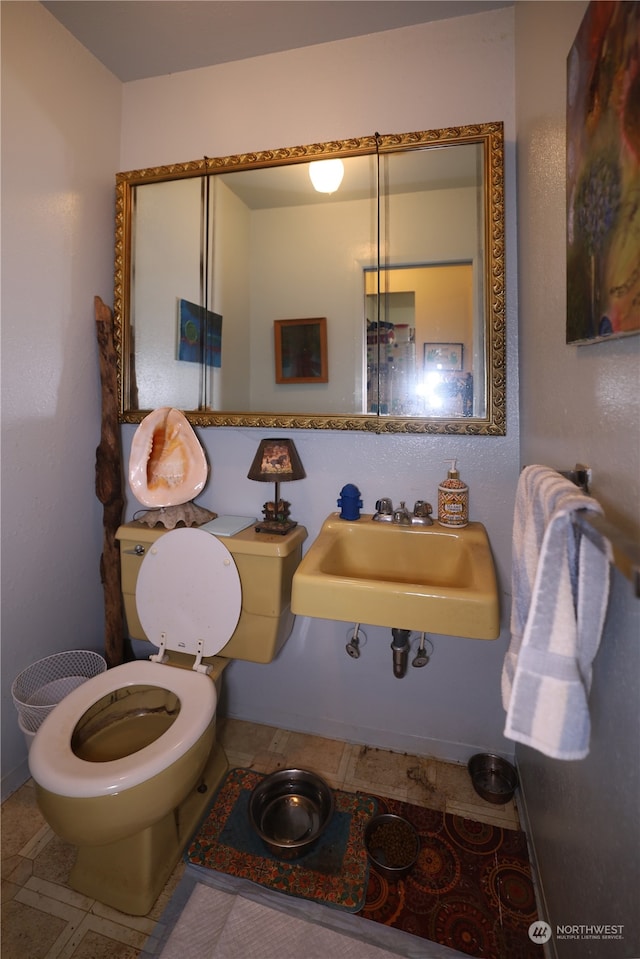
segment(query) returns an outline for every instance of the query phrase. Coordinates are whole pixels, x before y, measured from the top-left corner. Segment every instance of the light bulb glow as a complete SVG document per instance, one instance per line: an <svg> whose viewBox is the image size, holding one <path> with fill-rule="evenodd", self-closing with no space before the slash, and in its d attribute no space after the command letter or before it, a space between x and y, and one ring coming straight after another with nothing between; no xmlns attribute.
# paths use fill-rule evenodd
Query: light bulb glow
<svg viewBox="0 0 640 959"><path fill-rule="evenodd" d="M437 372L430 371L424 375L421 383L417 386L416 391L417 395L424 399L426 405L433 410L443 407L443 399L439 391L442 380L442 375Z"/></svg>
<svg viewBox="0 0 640 959"><path fill-rule="evenodd" d="M341 183L344 175L344 165L341 159L332 159L328 160L314 161L309 164L309 176L314 187L318 192L331 194L337 190Z"/></svg>

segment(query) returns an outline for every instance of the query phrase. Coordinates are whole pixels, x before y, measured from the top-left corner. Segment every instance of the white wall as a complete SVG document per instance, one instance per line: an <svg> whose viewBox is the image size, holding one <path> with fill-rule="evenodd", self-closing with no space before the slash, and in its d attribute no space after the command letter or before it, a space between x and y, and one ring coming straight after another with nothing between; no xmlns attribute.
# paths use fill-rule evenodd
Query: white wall
<svg viewBox="0 0 640 959"><path fill-rule="evenodd" d="M23 668L49 653L75 648L103 648L103 606L99 567L102 539L102 509L94 493L95 450L100 440L100 386L93 306L94 294L112 302L113 248L113 175L118 162L121 84L79 45L39 3L2 3L2 783L4 795L26 778L25 749L10 691L12 680Z"/></svg>
<svg viewBox="0 0 640 959"><path fill-rule="evenodd" d="M486 523L501 578L504 630L496 643L434 636L435 653L427 669L411 669L402 681L392 677L391 631L366 627L368 642L357 662L345 653L347 624L301 618L277 661L267 667L235 662L226 673L226 708L233 716L380 746L465 760L477 748L512 754L512 744L503 739L499 683L508 620L512 510L519 465L517 381L513 10L503 10L318 46L124 85L121 169L128 170L174 162L345 138L375 132L390 133L497 120L505 122L506 158L508 383L508 434L504 438L384 436L318 431L292 431L308 477L286 489L294 517L305 525L313 539L347 481L359 485L368 512L380 496L389 495L395 500L436 499L437 485L446 474L445 458L456 457L471 489L471 518ZM263 430L216 428L198 432L212 464L212 477L199 502L221 513L259 515L271 488L245 479ZM126 456L135 427L122 428ZM138 504L129 500L129 517Z"/></svg>
<svg viewBox="0 0 640 959"><path fill-rule="evenodd" d="M580 347L565 345L565 149L566 59L587 6L586 2L553 3L553 30L549 22L549 4L522 2L516 4L516 57L517 69L519 258L522 464L542 462L562 469L580 460L593 468L592 492L604 505L608 517L637 540L640 527L640 400L638 390L640 336ZM640 667L640 604L628 580L614 570L608 616L594 669L590 706L592 728L590 754L581 762L557 762L523 746L516 749L524 796L557 954L562 959L629 959L640 955L640 924L636 893L640 886L638 801L640 797L640 733L638 698ZM622 940L556 939L556 924L623 924Z"/></svg>
<svg viewBox="0 0 640 959"><path fill-rule="evenodd" d="M363 266L369 266L372 246L370 235L371 205L367 199L334 204L301 206L259 211L252 214L252 259L251 270L253 289L251 304L251 393L253 410L310 413L361 413L363 409L363 345L365 340ZM321 384L279 385L275 383L273 320L326 316L329 382Z"/></svg>

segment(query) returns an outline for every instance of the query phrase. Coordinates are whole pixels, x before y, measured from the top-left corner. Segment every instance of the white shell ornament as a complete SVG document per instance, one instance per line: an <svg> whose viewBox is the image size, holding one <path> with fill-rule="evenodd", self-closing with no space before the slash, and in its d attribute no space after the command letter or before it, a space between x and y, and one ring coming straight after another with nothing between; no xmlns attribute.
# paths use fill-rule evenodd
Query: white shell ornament
<svg viewBox="0 0 640 959"><path fill-rule="evenodd" d="M164 507L177 506L191 501L203 490L208 477L208 467L204 452L192 427L182 412L174 408L164 407L156 410L146 416L140 424L133 437L129 461L129 485L137 500L147 507Z"/></svg>

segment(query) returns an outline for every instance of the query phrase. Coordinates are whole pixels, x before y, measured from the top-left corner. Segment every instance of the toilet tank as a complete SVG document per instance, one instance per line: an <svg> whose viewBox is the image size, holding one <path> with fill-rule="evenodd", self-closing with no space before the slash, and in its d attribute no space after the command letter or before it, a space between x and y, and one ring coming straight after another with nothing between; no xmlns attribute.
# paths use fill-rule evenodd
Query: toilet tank
<svg viewBox="0 0 640 959"><path fill-rule="evenodd" d="M308 535L305 527L298 526L285 536L257 533L253 526L231 536L219 537L232 555L237 566L242 588L242 610L237 626L230 640L218 655L227 659L237 659L266 664L273 660L291 633L294 619L290 606L293 575L302 558L302 544ZM121 582L128 633L132 639L147 640L138 617L135 595L138 572L149 546L169 530L160 527L150 528L143 523L131 522L121 526L115 534L120 546L121 570Z"/></svg>

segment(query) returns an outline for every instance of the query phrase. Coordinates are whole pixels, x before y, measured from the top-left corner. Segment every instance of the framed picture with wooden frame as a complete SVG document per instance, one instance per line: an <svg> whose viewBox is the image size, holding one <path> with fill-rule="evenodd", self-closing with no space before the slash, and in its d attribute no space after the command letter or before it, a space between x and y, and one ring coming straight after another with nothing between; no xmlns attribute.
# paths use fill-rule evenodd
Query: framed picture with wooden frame
<svg viewBox="0 0 640 959"><path fill-rule="evenodd" d="M274 321L275 353L275 379L277 384L291 384L324 383L328 382L327 339L327 318L305 318Z"/></svg>
<svg viewBox="0 0 640 959"><path fill-rule="evenodd" d="M463 343L432 343L426 342L424 345L424 370L428 372L433 371L447 372L462 371L463 367Z"/></svg>

